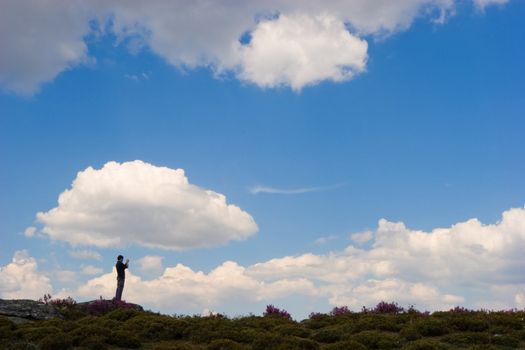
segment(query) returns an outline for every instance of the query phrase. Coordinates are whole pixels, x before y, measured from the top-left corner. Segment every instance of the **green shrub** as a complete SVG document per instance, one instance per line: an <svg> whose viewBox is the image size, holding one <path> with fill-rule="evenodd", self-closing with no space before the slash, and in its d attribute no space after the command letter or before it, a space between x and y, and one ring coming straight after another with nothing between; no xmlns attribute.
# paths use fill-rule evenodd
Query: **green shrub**
<svg viewBox="0 0 525 350"><path fill-rule="evenodd" d="M449 347L437 341L429 339L423 339L415 341L414 341L407 344L401 349L405 350L445 350L449 348Z"/></svg>
<svg viewBox="0 0 525 350"><path fill-rule="evenodd" d="M224 334L231 334L236 332L230 323L223 322L219 322L216 320L206 320L203 318L201 319L193 320L189 322L188 326L183 330L183 338L188 339L193 342L200 343L210 343L212 340L224 338Z"/></svg>
<svg viewBox="0 0 525 350"><path fill-rule="evenodd" d="M189 343L171 343L173 342L165 343L161 342L161 343L154 344L151 348L151 350L192 350L203 349L200 347L198 347Z"/></svg>
<svg viewBox="0 0 525 350"><path fill-rule="evenodd" d="M317 350L319 349L319 345L315 342L309 339L305 339L294 337L292 338L287 338L290 339L294 339L289 341L290 346L291 345L290 349L301 350Z"/></svg>
<svg viewBox="0 0 525 350"><path fill-rule="evenodd" d="M106 328L112 330L118 329L119 328L123 326L124 322L102 317L99 317L94 324L95 325Z"/></svg>
<svg viewBox="0 0 525 350"><path fill-rule="evenodd" d="M0 340L4 340L12 339L14 336L13 328L9 326L0 326Z"/></svg>
<svg viewBox="0 0 525 350"><path fill-rule="evenodd" d="M243 350L244 348L242 345L236 342L229 339L216 339L211 342L207 347L208 350Z"/></svg>
<svg viewBox="0 0 525 350"><path fill-rule="evenodd" d="M34 323L33 322L33 327L41 327L39 328L48 327L55 327L67 333L74 329L78 327L78 326L75 322L67 321L59 319L50 319L52 320L38 321Z"/></svg>
<svg viewBox="0 0 525 350"><path fill-rule="evenodd" d="M284 324L286 325L281 325L275 328L274 331L275 332L281 335L288 336L294 336L302 338L307 338L310 336L311 332L310 330L306 328L299 324Z"/></svg>
<svg viewBox="0 0 525 350"><path fill-rule="evenodd" d="M399 332L403 325L402 323L398 321L399 318L395 315L364 315L357 320L355 327L357 332L365 331L370 330L375 330L395 332Z"/></svg>
<svg viewBox="0 0 525 350"><path fill-rule="evenodd" d="M362 344L355 341L349 340L345 341L344 341L331 344L328 345L323 348L325 350L367 350L367 347Z"/></svg>
<svg viewBox="0 0 525 350"><path fill-rule="evenodd" d="M251 316L247 316L249 317L238 318L231 321L233 327L250 328L269 331L279 326L284 325L296 324L296 322L283 317L269 317Z"/></svg>
<svg viewBox="0 0 525 350"><path fill-rule="evenodd" d="M117 330L112 332L110 338L108 339L108 343L117 346L125 348L137 348L141 347L141 342L139 338L134 334L129 332Z"/></svg>
<svg viewBox="0 0 525 350"><path fill-rule="evenodd" d="M82 340L79 345L84 349L89 350L103 350L108 349L108 345L106 343L107 338L103 336L99 335L90 335Z"/></svg>
<svg viewBox="0 0 525 350"><path fill-rule="evenodd" d="M15 336L13 331L17 328L15 324L12 322L6 317L0 316L0 339L5 339L3 340L11 339Z"/></svg>
<svg viewBox="0 0 525 350"><path fill-rule="evenodd" d="M237 330L233 329L223 332L223 337L237 342L246 344L251 343L257 338L262 335L268 333L267 331L250 328L243 329L239 329Z"/></svg>
<svg viewBox="0 0 525 350"><path fill-rule="evenodd" d="M5 347L0 348L0 349L11 350L39 350L36 344L22 340L17 340L15 341L11 341L7 344L5 344Z"/></svg>
<svg viewBox="0 0 525 350"><path fill-rule="evenodd" d="M59 328L55 327L46 326L42 327L37 323L32 323L30 324L25 324L19 327L15 334L21 336L22 338L31 342L37 342L43 339L48 335L60 333L63 332Z"/></svg>
<svg viewBox="0 0 525 350"><path fill-rule="evenodd" d="M166 316L154 315L139 315L128 320L119 327L123 330L129 331L138 335L143 339L150 341L173 340L182 339L185 329L188 325L187 321Z"/></svg>
<svg viewBox="0 0 525 350"><path fill-rule="evenodd" d="M16 328L15 327L15 324L6 317L2 316L0 316L0 327L6 327L6 326L11 328L12 329Z"/></svg>
<svg viewBox="0 0 525 350"><path fill-rule="evenodd" d="M360 343L364 345L370 349L389 349L396 348L400 347L401 343L399 336L395 334L391 334L377 331L363 331L352 336L350 340L353 340Z"/></svg>
<svg viewBox="0 0 525 350"><path fill-rule="evenodd" d="M521 330L517 331L514 331L508 334L511 335L517 339L522 340L520 341L525 341L525 330Z"/></svg>
<svg viewBox="0 0 525 350"><path fill-rule="evenodd" d="M520 340L517 338L511 335L494 335L491 339L491 344L502 346L514 348L518 348L520 344Z"/></svg>
<svg viewBox="0 0 525 350"><path fill-rule="evenodd" d="M444 320L437 318L424 318L426 319L421 319L415 322L414 325L415 328L421 335L426 337L439 336L446 334L448 334L450 330L447 324Z"/></svg>
<svg viewBox="0 0 525 350"><path fill-rule="evenodd" d="M464 332L460 333L455 333L449 334L443 337L442 340L443 341L450 344L460 346L488 344L490 340L488 333L470 332Z"/></svg>
<svg viewBox="0 0 525 350"><path fill-rule="evenodd" d="M41 350L66 350L72 348L72 341L71 337L66 334L62 332L57 332L59 333L50 334L46 336L39 342L39 346Z"/></svg>
<svg viewBox="0 0 525 350"><path fill-rule="evenodd" d="M295 337L281 337L273 334L269 334L257 338L252 345L252 350L319 350L319 345L313 341L306 339L299 338Z"/></svg>
<svg viewBox="0 0 525 350"><path fill-rule="evenodd" d="M447 317L446 322L455 330L463 332L486 332L489 328L489 324L486 320L481 317L485 316L483 314L479 315L466 313L467 314L463 314L453 315L453 317Z"/></svg>
<svg viewBox="0 0 525 350"><path fill-rule="evenodd" d="M105 343L111 336L111 330L107 329L108 328L101 327L95 324L90 326L82 326L72 330L69 334L72 339L73 345L76 346L80 345L89 338L96 337L100 339Z"/></svg>
<svg viewBox="0 0 525 350"><path fill-rule="evenodd" d="M422 338L422 335L414 325L408 325L406 326L400 330L399 335L403 338L408 341L412 341L417 340Z"/></svg>
<svg viewBox="0 0 525 350"><path fill-rule="evenodd" d="M488 320L490 324L492 331L497 330L498 333L507 333L514 330L523 330L524 322L520 316L514 314L500 313L492 313L488 315Z"/></svg>
<svg viewBox="0 0 525 350"><path fill-rule="evenodd" d="M60 314L61 313L65 320L71 321L75 321L87 316L87 312L78 307L73 307L75 308L67 308L59 310Z"/></svg>
<svg viewBox="0 0 525 350"><path fill-rule="evenodd" d="M304 319L301 323L307 328L312 329L319 329L336 324L337 323L338 323L337 317L325 314L311 314L309 319L305 320Z"/></svg>
<svg viewBox="0 0 525 350"><path fill-rule="evenodd" d="M86 325L91 325L97 322L99 318L99 317L88 315L74 322L79 326Z"/></svg>
<svg viewBox="0 0 525 350"><path fill-rule="evenodd" d="M339 341L342 340L342 333L340 327L328 327L326 328L320 329L314 332L311 338L316 341L322 343L334 343Z"/></svg>
<svg viewBox="0 0 525 350"><path fill-rule="evenodd" d="M104 314L104 318L108 318L112 320L121 321L125 321L137 316L140 314L138 310L132 309L119 308L109 312L105 315Z"/></svg>
<svg viewBox="0 0 525 350"><path fill-rule="evenodd" d="M281 346L283 338L273 334L264 334L259 336L253 341L252 345L252 349L255 350L280 349L285 349Z"/></svg>

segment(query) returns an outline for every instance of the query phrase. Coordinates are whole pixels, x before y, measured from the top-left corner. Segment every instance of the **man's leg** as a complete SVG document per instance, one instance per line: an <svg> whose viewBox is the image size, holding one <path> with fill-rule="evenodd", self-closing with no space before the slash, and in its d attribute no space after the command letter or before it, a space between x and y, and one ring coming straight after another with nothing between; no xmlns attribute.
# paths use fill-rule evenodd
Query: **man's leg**
<svg viewBox="0 0 525 350"><path fill-rule="evenodd" d="M123 279L118 279L117 282L117 286L115 298L117 300L121 300L123 291L124 285L125 280Z"/></svg>

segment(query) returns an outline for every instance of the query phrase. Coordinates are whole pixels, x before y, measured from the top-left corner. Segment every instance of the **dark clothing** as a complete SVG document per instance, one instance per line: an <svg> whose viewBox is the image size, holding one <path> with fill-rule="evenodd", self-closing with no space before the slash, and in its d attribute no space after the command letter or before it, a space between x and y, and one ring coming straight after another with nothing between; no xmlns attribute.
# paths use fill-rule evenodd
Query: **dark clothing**
<svg viewBox="0 0 525 350"><path fill-rule="evenodd" d="M124 288L125 279L121 278L123 279L118 278L117 281L117 287L116 292L115 299L120 301L122 297L122 293Z"/></svg>
<svg viewBox="0 0 525 350"><path fill-rule="evenodd" d="M128 266L121 261L119 259L116 264L117 275L117 279L125 279L125 270Z"/></svg>
<svg viewBox="0 0 525 350"><path fill-rule="evenodd" d="M115 297L116 300L121 300L124 287L125 279L125 269L128 268L127 262L125 265L121 260L118 260L116 264L117 276L117 287Z"/></svg>

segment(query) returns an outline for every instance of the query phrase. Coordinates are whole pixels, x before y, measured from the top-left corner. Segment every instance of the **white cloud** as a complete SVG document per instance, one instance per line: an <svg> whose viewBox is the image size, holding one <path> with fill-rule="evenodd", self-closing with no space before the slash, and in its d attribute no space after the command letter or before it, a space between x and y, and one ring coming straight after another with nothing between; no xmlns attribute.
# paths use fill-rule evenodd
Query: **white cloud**
<svg viewBox="0 0 525 350"><path fill-rule="evenodd" d="M187 313L198 313L207 308L214 309L234 300L236 304L241 303L251 304L258 301L284 297L289 295L314 293L312 283L304 279L284 279L269 283L257 280L246 275L246 268L228 260L207 274L200 271L195 272L190 268L180 264L166 269L160 277L148 280L144 280L133 274L130 267L126 274L126 283L123 296L126 300L135 302L168 312ZM109 299L113 296L116 288L115 271L90 280L84 285L73 291L69 290L62 290L59 295L73 295L78 298L91 299L99 295Z"/></svg>
<svg viewBox="0 0 525 350"><path fill-rule="evenodd" d="M162 270L162 263L163 257L161 256L146 256L136 261L139 270L140 270L144 272L156 272Z"/></svg>
<svg viewBox="0 0 525 350"><path fill-rule="evenodd" d="M374 233L372 231L368 230L366 231L360 232L352 234L351 233L350 239L356 243L359 244L363 244L372 240L373 236Z"/></svg>
<svg viewBox="0 0 525 350"><path fill-rule="evenodd" d="M36 227L30 226L32 227L27 227L24 231L24 235L27 237L33 237L37 231Z"/></svg>
<svg viewBox="0 0 525 350"><path fill-rule="evenodd" d="M318 191L318 188L312 188L314 187L307 188L285 189L281 189L272 187L264 186L256 186L250 189L251 194L267 193L272 194L300 194Z"/></svg>
<svg viewBox="0 0 525 350"><path fill-rule="evenodd" d="M427 232L408 229L403 223L393 223L381 218L371 249L366 250L349 246L344 251L323 255L305 254L300 256L275 259L248 267L249 276L269 282L285 278L302 277L311 281L322 290L332 304L347 304L355 307L368 303L373 304L383 299L404 302L432 310L467 301L473 308L485 305L497 305L508 308L515 306L519 288L525 282L520 273L525 266L520 254L525 247L525 208L514 208L503 213L501 221L492 225L484 225L474 219L459 223L447 228L440 228ZM493 287L499 285L514 285L514 290L506 293L498 292Z"/></svg>
<svg viewBox="0 0 525 350"><path fill-rule="evenodd" d="M149 80L150 76L146 73L143 72L139 74L124 74L124 78L137 82L145 80Z"/></svg>
<svg viewBox="0 0 525 350"><path fill-rule="evenodd" d="M363 305L371 307L381 301L395 301L404 306L412 305L421 310L441 310L460 305L472 308L499 309L522 308L525 303L523 293L525 282L522 272L525 267L521 254L525 248L525 208L515 208L504 212L500 221L491 225L484 225L474 219L459 223L447 228L438 228L428 232L408 229L403 223L396 223L381 219L369 249L360 249L350 246L341 251L320 255L309 253L278 258L244 267L232 261L226 262L207 273L193 270L181 264L166 268L159 278L143 279L129 272L124 298L164 312L199 313L204 309L225 312L233 299L236 305L243 305L247 314L258 303L275 303L287 297L303 297L323 301L332 306L347 305L358 311ZM115 272L92 279L74 291L63 291L63 295L72 295L87 299L100 295L112 297L115 287ZM296 316L306 317L304 309L292 310L283 305Z"/></svg>
<svg viewBox="0 0 525 350"><path fill-rule="evenodd" d="M99 170L90 167L78 173L70 189L63 192L59 197L57 207L37 214L37 220L44 226L41 232L54 240L66 241L73 245L92 245L102 247L124 247L132 244L165 249L180 250L226 244L229 240L243 240L257 232L258 228L252 217L237 206L227 203L225 196L213 191L203 189L189 182L182 169L172 169L164 167L157 167L141 161L121 163L108 162Z"/></svg>
<svg viewBox="0 0 525 350"><path fill-rule="evenodd" d="M37 91L41 84L52 80L62 71L89 60L87 52L87 46L82 38L90 31L88 20L89 16L81 1L39 0L20 1L16 0L7 0L2 2L0 14L0 87L24 95L30 95Z"/></svg>
<svg viewBox="0 0 525 350"><path fill-rule="evenodd" d="M52 80L63 71L90 60L85 37L98 32L90 26L89 21L96 19L105 32L116 35L118 43L125 43L133 54L145 46L174 66L183 69L207 66L218 76L231 72L239 78L264 87L289 86L296 90L323 80L344 81L366 69L367 45L362 36L371 35L382 36L408 29L417 16L427 16L437 23L442 23L453 13L459 0L425 0L371 1L367 0L329 1L276 0L262 1L255 0L224 2L205 0L194 1L166 0L151 2L108 0L83 1L39 0L4 0L0 14L0 87L21 94L32 94L44 83ZM505 3L505 0L471 0L478 8ZM239 40L246 33L251 33L252 42L242 44ZM345 28L347 24L356 31L352 34Z"/></svg>
<svg viewBox="0 0 525 350"><path fill-rule="evenodd" d="M103 259L102 258L101 254L95 251L89 250L71 250L73 251L69 251L69 256L76 259L91 260L95 260L99 261Z"/></svg>
<svg viewBox="0 0 525 350"><path fill-rule="evenodd" d="M521 292L518 292L515 296L516 307L519 309L524 309L525 307L525 294ZM523 290L522 288L521 290Z"/></svg>
<svg viewBox="0 0 525 350"><path fill-rule="evenodd" d="M260 185L251 187L249 190L250 193L255 195L260 193L273 194L279 194L288 195L301 194L326 190L333 189L341 186L341 184L337 184L339 185L327 186L313 187L291 188L287 189L283 188L278 188L267 186L262 186Z"/></svg>
<svg viewBox="0 0 525 350"><path fill-rule="evenodd" d="M0 298L7 299L37 299L47 293L51 292L52 288L50 279L38 271L36 260L28 255L26 250L15 252L11 262L4 266L0 266Z"/></svg>
<svg viewBox="0 0 525 350"><path fill-rule="evenodd" d="M51 277L53 281L57 281L61 284L69 284L75 282L77 279L77 272L69 270L63 270L57 269L51 273Z"/></svg>
<svg viewBox="0 0 525 350"><path fill-rule="evenodd" d="M323 80L342 81L350 79L356 74L365 71L368 47L367 42L349 33L344 24L339 18L329 15L310 16L295 15L281 15L278 19L260 22L252 33L252 37L250 43L241 47L242 54L240 78L264 87L290 86L294 90L300 90L305 86L318 83Z"/></svg>
<svg viewBox="0 0 525 350"><path fill-rule="evenodd" d="M334 240L336 240L338 237L335 235L331 235L327 236L324 236L317 239L314 242L315 245L322 245Z"/></svg>
<svg viewBox="0 0 525 350"><path fill-rule="evenodd" d="M87 265L82 268L82 273L88 275L98 275L103 273L103 269L101 268L90 265Z"/></svg>
<svg viewBox="0 0 525 350"><path fill-rule="evenodd" d="M475 5L480 9L484 9L489 6L494 5L501 5L505 4L510 0L474 0Z"/></svg>

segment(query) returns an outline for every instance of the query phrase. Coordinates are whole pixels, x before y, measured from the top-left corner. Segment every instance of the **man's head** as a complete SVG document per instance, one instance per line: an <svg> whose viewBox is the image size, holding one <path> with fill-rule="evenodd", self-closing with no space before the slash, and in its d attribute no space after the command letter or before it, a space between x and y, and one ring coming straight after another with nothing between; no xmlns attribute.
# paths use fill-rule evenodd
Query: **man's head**
<svg viewBox="0 0 525 350"><path fill-rule="evenodd" d="M117 259L118 261L122 261L124 257L122 255L118 255Z"/></svg>

